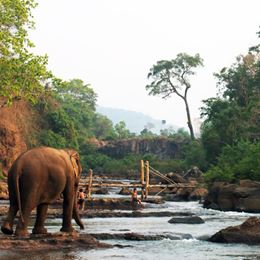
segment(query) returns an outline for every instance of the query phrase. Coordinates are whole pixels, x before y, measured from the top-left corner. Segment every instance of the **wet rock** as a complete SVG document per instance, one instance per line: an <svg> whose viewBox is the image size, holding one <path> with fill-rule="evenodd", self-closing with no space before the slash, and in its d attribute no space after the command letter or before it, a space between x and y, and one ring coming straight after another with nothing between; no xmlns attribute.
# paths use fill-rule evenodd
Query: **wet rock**
<svg viewBox="0 0 260 260"><path fill-rule="evenodd" d="M205 223L203 219L198 216L189 216L187 217L174 217L168 221L169 223L176 224L200 224Z"/></svg>
<svg viewBox="0 0 260 260"><path fill-rule="evenodd" d="M225 243L235 243L256 244L260 244L260 218L254 217L250 217L250 218L240 225L236 226L229 227L222 230L213 235L213 236L208 240L212 242Z"/></svg>
<svg viewBox="0 0 260 260"><path fill-rule="evenodd" d="M66 233L59 232L57 233L42 235L32 235L29 237L24 238L20 238L15 236L10 236L0 235L1 242L0 247L1 250L10 250L15 248L17 250L28 250L32 251L39 250L55 250L74 249L81 248L87 250L95 248L109 248L113 246L103 243L99 242L97 239L90 235L86 234L81 234L74 232L68 234Z"/></svg>
<svg viewBox="0 0 260 260"><path fill-rule="evenodd" d="M236 184L231 184L220 182L216 182L210 189L208 194L205 198L204 205L205 208L209 208L226 211L243 211L247 212L260 213L260 182L253 181L249 180L243 180Z"/></svg>
<svg viewBox="0 0 260 260"><path fill-rule="evenodd" d="M186 183L186 181L180 174L171 172L169 174L168 172L165 176L171 180L176 183ZM167 181L163 180L162 183L168 183Z"/></svg>
<svg viewBox="0 0 260 260"><path fill-rule="evenodd" d="M193 192L194 188L178 188L176 193L172 194L168 194L164 196L164 199L167 201L189 201L190 194Z"/></svg>
<svg viewBox="0 0 260 260"><path fill-rule="evenodd" d="M131 194L131 190L125 187L123 187L119 192L120 195L130 195Z"/></svg>
<svg viewBox="0 0 260 260"><path fill-rule="evenodd" d="M86 211L80 215L82 216L80 217L89 218L98 218L96 217L102 218L121 217L129 217L133 218L144 217L164 217L183 216L191 216L192 214L193 213L183 212L173 212L167 211L147 212L136 211L128 212L108 211L107 210L105 211Z"/></svg>
<svg viewBox="0 0 260 260"><path fill-rule="evenodd" d="M96 190L95 193L96 194L104 194L104 195L109 193L108 190L108 188L103 187L101 188Z"/></svg>
<svg viewBox="0 0 260 260"><path fill-rule="evenodd" d="M208 192L208 190L204 188L200 188L196 189L190 194L188 199L190 200L188 201L198 200L202 200L207 196Z"/></svg>
<svg viewBox="0 0 260 260"><path fill-rule="evenodd" d="M192 238L192 236L188 234L175 235L169 234L162 234L146 235L132 232L130 233L114 233L112 234L108 233L104 233L92 234L90 235L96 238L96 239L103 240L123 240L142 241L150 241L167 239L174 240L179 240L183 238L183 235L188 239Z"/></svg>
<svg viewBox="0 0 260 260"><path fill-rule="evenodd" d="M128 198L94 198L85 201L85 209L112 209L117 210L115 209L125 210L129 210L133 209L132 199L130 197ZM159 204L164 203L164 202L161 197L157 197L153 198L151 197L152 198L144 199L143 202ZM140 205L136 205L134 209L140 209L144 207Z"/></svg>

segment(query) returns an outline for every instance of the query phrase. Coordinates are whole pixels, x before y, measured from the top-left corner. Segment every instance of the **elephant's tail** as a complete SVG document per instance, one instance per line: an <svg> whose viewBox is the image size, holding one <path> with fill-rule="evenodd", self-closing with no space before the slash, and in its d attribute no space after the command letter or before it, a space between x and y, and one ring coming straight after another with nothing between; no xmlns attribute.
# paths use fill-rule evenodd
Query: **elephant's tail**
<svg viewBox="0 0 260 260"><path fill-rule="evenodd" d="M22 223L24 223L24 220L21 207L21 198L20 193L19 182L19 178L18 173L15 178L16 179L15 182L15 190L17 199L18 207L19 210Z"/></svg>

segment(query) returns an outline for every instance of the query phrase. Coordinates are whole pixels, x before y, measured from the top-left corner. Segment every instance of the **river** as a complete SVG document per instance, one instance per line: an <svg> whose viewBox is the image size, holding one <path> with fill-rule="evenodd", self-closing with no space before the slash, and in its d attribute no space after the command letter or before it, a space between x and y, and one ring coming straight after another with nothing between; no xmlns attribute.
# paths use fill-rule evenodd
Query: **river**
<svg viewBox="0 0 260 260"><path fill-rule="evenodd" d="M54 252L28 253L0 252L0 259L9 260L27 259L38 260L58 260L62 259L69 260L88 259L86 260L113 259L122 259L165 260L176 259L180 260L185 259L199 260L210 259L239 259L243 260L260 259L260 247L240 244L222 244L207 242L206 238L212 235L223 228L240 224L251 216L256 216L260 217L260 214L255 214L232 212L222 212L203 208L198 202L168 202L160 205L152 204L147 204L143 212L156 211L189 212L197 215L204 219L205 224L172 224L168 223L169 217L154 217L132 218L103 218L83 219L85 226L85 230L80 232L93 233L118 233L135 232L143 234L167 234L179 237L179 240L173 240L167 239L156 241L137 241L115 240L106 240L105 243L117 244L130 246L131 247L92 250L88 251L68 251ZM59 230L61 223L60 219L47 220L47 227L49 232L55 232Z"/></svg>

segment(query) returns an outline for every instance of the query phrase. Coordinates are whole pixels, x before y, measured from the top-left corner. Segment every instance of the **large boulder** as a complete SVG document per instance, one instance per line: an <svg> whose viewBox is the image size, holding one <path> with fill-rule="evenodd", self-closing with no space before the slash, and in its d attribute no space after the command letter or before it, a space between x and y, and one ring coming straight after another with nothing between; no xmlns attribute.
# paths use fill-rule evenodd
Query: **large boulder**
<svg viewBox="0 0 260 260"><path fill-rule="evenodd" d="M164 176L166 177L175 183L186 183L186 181L180 174L172 172L168 173ZM162 183L169 183L168 181L164 180L162 180Z"/></svg>
<svg viewBox="0 0 260 260"><path fill-rule="evenodd" d="M200 179L202 178L202 174L203 174L201 170L196 166L193 167L186 172L183 177L186 179L191 179L189 178L196 179Z"/></svg>
<svg viewBox="0 0 260 260"><path fill-rule="evenodd" d="M205 198L208 194L208 190L205 188L198 188L196 189L190 194L188 199L190 200L188 201L193 201L200 200L200 201L205 199Z"/></svg>
<svg viewBox="0 0 260 260"><path fill-rule="evenodd" d="M198 216L186 216L184 217L175 217L171 218L168 222L174 224L200 224L205 223L203 219Z"/></svg>
<svg viewBox="0 0 260 260"><path fill-rule="evenodd" d="M255 244L259 244L260 242L260 218L255 217L251 217L248 219L242 224L238 226L234 226L226 228L218 232L212 236L212 237L208 240L212 242L227 243L238 243Z"/></svg>
<svg viewBox="0 0 260 260"><path fill-rule="evenodd" d="M204 203L204 208L209 208L226 211L241 211L257 213L260 212L260 182L250 181L252 180L243 180L236 184L231 184L220 182L215 183L211 188L208 195L206 197Z"/></svg>

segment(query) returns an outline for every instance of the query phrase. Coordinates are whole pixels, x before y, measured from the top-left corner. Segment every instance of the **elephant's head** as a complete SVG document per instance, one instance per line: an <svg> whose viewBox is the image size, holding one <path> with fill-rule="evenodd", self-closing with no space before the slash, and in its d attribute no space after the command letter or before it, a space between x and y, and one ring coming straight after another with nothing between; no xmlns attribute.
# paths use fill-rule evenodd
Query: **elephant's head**
<svg viewBox="0 0 260 260"><path fill-rule="evenodd" d="M74 150L66 150L66 151L70 157L70 161L73 168L73 169L76 179L80 179L81 174L82 172L82 168L80 162L80 157L78 152Z"/></svg>

